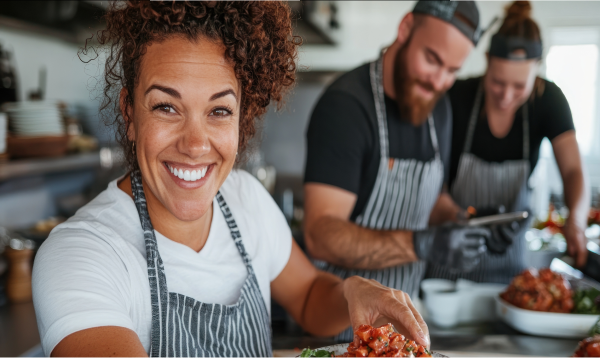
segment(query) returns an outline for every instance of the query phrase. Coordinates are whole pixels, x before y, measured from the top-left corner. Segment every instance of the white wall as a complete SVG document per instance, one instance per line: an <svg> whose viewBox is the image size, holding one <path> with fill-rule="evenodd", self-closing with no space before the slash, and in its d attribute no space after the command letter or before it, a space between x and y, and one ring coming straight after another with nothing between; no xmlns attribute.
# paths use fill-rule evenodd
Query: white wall
<svg viewBox="0 0 600 358"><path fill-rule="evenodd" d="M69 103L90 101L90 92L88 88L95 86L95 78L90 75L97 75L98 65L96 61L85 66L77 56L78 46L50 37L0 27L0 44L13 52L18 76L19 91L18 95L20 99L26 99L29 92L38 88L38 78L39 70L42 66L46 67L47 77L46 98L51 99L63 100Z"/></svg>
<svg viewBox="0 0 600 358"><path fill-rule="evenodd" d="M336 46L307 45L303 46L300 57L300 64L311 70L348 70L377 57L380 50L394 41L398 25L403 16L414 7L415 1L339 1L337 3L341 28L334 32L334 37L338 42ZM554 26L581 26L600 25L600 2L592 1L532 1L533 16L541 28L543 37L547 37L550 28ZM485 69L485 54L489 45L490 34L501 24L497 22L494 28L489 33L485 34L479 44L467 59L459 75L463 77L481 74ZM512 1L478 1L482 27L487 27L495 16L502 18L505 6Z"/></svg>

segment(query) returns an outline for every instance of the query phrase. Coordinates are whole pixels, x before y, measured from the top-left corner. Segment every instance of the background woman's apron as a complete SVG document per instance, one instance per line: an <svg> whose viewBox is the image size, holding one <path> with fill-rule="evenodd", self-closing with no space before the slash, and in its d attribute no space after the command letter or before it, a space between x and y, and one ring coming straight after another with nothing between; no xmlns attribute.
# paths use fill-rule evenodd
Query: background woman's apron
<svg viewBox="0 0 600 358"><path fill-rule="evenodd" d="M470 153L472 141L480 110L483 93L482 84L480 84L471 114L463 152L460 157L457 175L451 189L451 194L456 203L463 208L470 206L477 208L497 207L503 205L507 211L525 210L529 208L529 190L527 184L530 173L529 148L529 132L528 109L527 102L522 106L523 126L523 160L508 160L500 163L492 162L487 162ZM427 267L427 278L442 278L454 280L461 278L479 282L509 283L511 279L525 268L525 257L526 244L523 236L513 238L513 243L504 254L494 254L487 252L482 256L481 263L471 273L454 273L439 265L431 264Z"/></svg>
<svg viewBox="0 0 600 358"><path fill-rule="evenodd" d="M241 236L232 214L223 197L219 192L216 197L228 225L234 241L248 272L248 276L242 288L240 298L236 304L226 305L200 302L184 295L168 291L163 262L159 252L153 227L149 217L139 169L131 173L132 191L144 233L147 256L148 273L151 292L152 319L150 356L246 356L259 357L272 356L270 318L249 258L244 247Z"/></svg>
<svg viewBox="0 0 600 358"><path fill-rule="evenodd" d="M440 193L444 176L443 163L440 157L433 119L430 114L428 121L431 139L435 153L435 158L427 162L411 159L395 159L389 157L387 121L382 80L382 56L370 65L370 75L378 124L381 159L375 184L365 208L356 220L356 224L370 229L383 230L421 230L427 228L430 213ZM314 262L319 268L332 273L344 279L355 275L376 280L386 286L401 290L414 297L418 294L419 286L425 272L425 262L420 261L399 266L378 270L349 270L320 261ZM352 329L347 329L336 338L340 341L352 341L353 335Z"/></svg>

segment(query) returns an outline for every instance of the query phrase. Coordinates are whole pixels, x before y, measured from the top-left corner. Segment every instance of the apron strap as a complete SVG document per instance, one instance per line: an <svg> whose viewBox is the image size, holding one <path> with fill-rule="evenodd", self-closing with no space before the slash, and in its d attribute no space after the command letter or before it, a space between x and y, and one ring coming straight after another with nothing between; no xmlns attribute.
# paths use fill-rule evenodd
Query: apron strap
<svg viewBox="0 0 600 358"><path fill-rule="evenodd" d="M382 71L383 67L383 57L384 51L382 51L379 59L370 64L370 74L372 90L374 95L374 99L379 132L381 158L389 158L389 151L387 119L387 115L385 107L385 97L383 85L383 75ZM439 147L432 114L430 113L428 117L429 130L436 159L440 159Z"/></svg>
<svg viewBox="0 0 600 358"><path fill-rule="evenodd" d="M524 134L523 143L523 158L527 160L529 160L530 156L530 148L529 125L529 115L528 104L529 103L525 102L522 107L523 125L523 136Z"/></svg>
<svg viewBox="0 0 600 358"><path fill-rule="evenodd" d="M218 190L216 197L220 208L224 216L230 231L232 237L249 274L254 274L253 268L251 264L251 260L243 244L241 234L231 211L224 198L222 194Z"/></svg>
<svg viewBox="0 0 600 358"><path fill-rule="evenodd" d="M435 132L435 127L433 118L432 114L429 114L428 118L428 122L430 133L433 148L435 152L435 158L440 161L440 153L439 148L436 131Z"/></svg>
<svg viewBox="0 0 600 358"><path fill-rule="evenodd" d="M383 68L383 55L384 51L382 51L379 59L370 64L370 75L372 90L374 96L374 100L380 140L380 153L382 159L389 158L388 137L388 132L385 108L382 68Z"/></svg>
<svg viewBox="0 0 600 358"><path fill-rule="evenodd" d="M480 81L471 113L464 145L463 153L469 153L471 150L472 142L482 100L483 96L483 77ZM526 101L522 106L523 126L523 159L529 160L530 154L530 149L528 105Z"/></svg>
<svg viewBox="0 0 600 358"><path fill-rule="evenodd" d="M463 151L463 153L469 153L471 149L472 141L476 124L482 97L483 95L483 81L480 81L471 113L470 117L466 136Z"/></svg>

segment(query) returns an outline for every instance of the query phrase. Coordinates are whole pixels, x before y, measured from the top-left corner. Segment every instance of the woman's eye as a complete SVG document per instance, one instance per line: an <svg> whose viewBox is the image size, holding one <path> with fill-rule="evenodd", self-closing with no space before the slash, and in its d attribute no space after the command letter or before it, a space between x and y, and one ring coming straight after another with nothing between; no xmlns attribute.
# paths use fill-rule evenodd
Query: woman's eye
<svg viewBox="0 0 600 358"><path fill-rule="evenodd" d="M175 109L170 105L166 104L160 104L153 107L153 110L157 110L161 112L171 114L176 113Z"/></svg>
<svg viewBox="0 0 600 358"><path fill-rule="evenodd" d="M218 108L213 110L210 115L213 116L222 117L227 116L231 114L231 111L227 109L222 108Z"/></svg>

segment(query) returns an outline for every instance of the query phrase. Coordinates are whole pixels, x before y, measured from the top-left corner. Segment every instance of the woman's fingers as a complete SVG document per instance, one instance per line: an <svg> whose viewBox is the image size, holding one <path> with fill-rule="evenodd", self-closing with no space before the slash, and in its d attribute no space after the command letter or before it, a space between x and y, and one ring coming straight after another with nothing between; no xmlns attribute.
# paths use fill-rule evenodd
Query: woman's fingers
<svg viewBox="0 0 600 358"><path fill-rule="evenodd" d="M394 290L395 297L396 296L403 295L410 310L411 310L421 329L429 341L429 334L428 327L426 323L412 302L409 295L406 293L402 291ZM426 344L427 348L429 348L429 344Z"/></svg>
<svg viewBox="0 0 600 358"><path fill-rule="evenodd" d="M428 347L430 345L428 329L426 323L414 306L408 294L401 291L392 289L382 285L375 281L357 277L351 277L344 282L344 289L348 304L351 322L354 330L363 324L373 325L378 318L386 317L388 322L398 322L399 328L419 344Z"/></svg>
<svg viewBox="0 0 600 358"><path fill-rule="evenodd" d="M430 343L428 335L422 328L421 323L424 324L421 317L421 322L416 318L411 308L407 303L407 299L410 302L410 298L402 292L402 295L398 294L397 298L392 289L389 289L390 299L383 301L382 314L395 320L396 320L405 327L415 341L420 344L428 347ZM420 316L417 311L417 316Z"/></svg>

